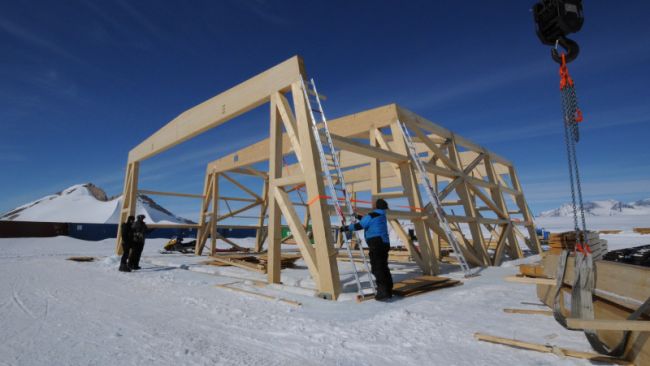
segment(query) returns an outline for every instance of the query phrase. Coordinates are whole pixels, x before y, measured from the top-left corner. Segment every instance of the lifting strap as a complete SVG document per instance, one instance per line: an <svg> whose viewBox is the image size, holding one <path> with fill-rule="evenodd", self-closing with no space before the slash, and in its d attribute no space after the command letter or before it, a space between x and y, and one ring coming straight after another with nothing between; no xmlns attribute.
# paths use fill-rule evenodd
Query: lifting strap
<svg viewBox="0 0 650 366"><path fill-rule="evenodd" d="M574 82L569 74L566 62L565 55L561 55L560 78L560 89L562 97L565 142L567 152L572 201L573 216L575 235L575 255L574 278L572 285L571 308L571 318L594 320L593 297L596 281L596 272L594 264L594 260L588 240L580 178L576 153L576 145L579 140L579 123L584 119L578 106ZM625 331L622 338L615 347L610 348L600 340L595 330L589 329L584 329L584 333L592 347L599 353L615 357L620 357L624 353L631 331ZM566 247L562 252L558 263L556 289L553 306L554 318L567 329L566 318L562 315L559 300L566 270L566 266L570 252ZM650 297L634 312L627 319L633 321L650 308Z"/></svg>

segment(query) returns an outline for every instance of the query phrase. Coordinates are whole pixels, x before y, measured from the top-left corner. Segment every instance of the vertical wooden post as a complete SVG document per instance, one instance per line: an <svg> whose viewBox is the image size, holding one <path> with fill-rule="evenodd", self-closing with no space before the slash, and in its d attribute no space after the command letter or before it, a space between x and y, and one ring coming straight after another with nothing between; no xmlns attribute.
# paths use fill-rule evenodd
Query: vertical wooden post
<svg viewBox="0 0 650 366"><path fill-rule="evenodd" d="M201 255L207 239L209 231L208 230L209 226L212 221L211 213L207 212L212 201L212 187L214 174L213 174L207 169L204 181L203 196L199 219L199 227L197 231L197 240L195 246L195 255Z"/></svg>
<svg viewBox="0 0 650 366"><path fill-rule="evenodd" d="M268 209L269 213L268 228L268 254L267 277L269 283L281 283L281 211L276 199L275 194L268 194ZM275 189L275 180L282 177L282 136L281 117L277 107L277 97L272 96L270 106L269 166L268 179L268 185L269 189Z"/></svg>
<svg viewBox="0 0 650 366"><path fill-rule="evenodd" d="M264 228L265 218L267 211L269 199L269 177L265 177L263 185L263 202L261 206L260 212L260 216L258 222L258 228L256 234L256 239L255 252L261 252L263 249L263 243L267 233L265 232Z"/></svg>
<svg viewBox="0 0 650 366"><path fill-rule="evenodd" d="M121 235L121 224L127 220L128 216L135 215L137 204L138 178L139 172L139 162L137 161L128 163L126 168L124 186L122 198L122 206L120 212L115 252L116 254L120 255L122 254Z"/></svg>
<svg viewBox="0 0 650 366"><path fill-rule="evenodd" d="M329 208L326 200L319 199L325 195L321 164L313 134L309 114L300 81L292 83L292 93L297 123L297 127L301 148L302 158L308 201L315 199L309 206L315 245L316 259L319 274L318 279L319 297L331 299L336 299L341 291L339 274L336 259L337 252L334 248L330 221Z"/></svg>
<svg viewBox="0 0 650 366"><path fill-rule="evenodd" d="M214 256L216 253L216 247L218 218L219 206L218 208L219 200L219 184L220 174L216 173L218 174L214 174L211 194L212 198L212 209L209 222L210 224L211 251L211 255Z"/></svg>
<svg viewBox="0 0 650 366"><path fill-rule="evenodd" d="M371 202L373 202L377 199L377 195L381 192L381 165L380 161L376 158L371 158L370 163ZM370 146L377 147L378 144L376 136L376 132L374 128L370 128L369 135Z"/></svg>

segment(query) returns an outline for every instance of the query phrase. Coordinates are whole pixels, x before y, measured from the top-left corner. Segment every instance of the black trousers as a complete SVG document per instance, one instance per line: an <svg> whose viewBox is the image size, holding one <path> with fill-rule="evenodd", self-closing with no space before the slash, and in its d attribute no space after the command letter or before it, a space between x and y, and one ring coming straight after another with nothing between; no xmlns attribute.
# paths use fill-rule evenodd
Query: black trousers
<svg viewBox="0 0 650 366"><path fill-rule="evenodd" d="M135 268L139 267L140 258L143 251L144 246L144 242L134 242L130 257L129 258L129 267L131 268Z"/></svg>
<svg viewBox="0 0 650 366"><path fill-rule="evenodd" d="M381 237L372 237L374 238L365 239L369 248L369 254L372 274L373 274L376 280L377 290L377 295L392 295L393 282L389 267L388 266L388 254L390 249L390 245L383 242Z"/></svg>
<svg viewBox="0 0 650 366"><path fill-rule="evenodd" d="M133 244L124 240L122 242L122 248L123 252L120 263L120 267L124 267L128 265L127 261L131 255L131 254L133 250Z"/></svg>

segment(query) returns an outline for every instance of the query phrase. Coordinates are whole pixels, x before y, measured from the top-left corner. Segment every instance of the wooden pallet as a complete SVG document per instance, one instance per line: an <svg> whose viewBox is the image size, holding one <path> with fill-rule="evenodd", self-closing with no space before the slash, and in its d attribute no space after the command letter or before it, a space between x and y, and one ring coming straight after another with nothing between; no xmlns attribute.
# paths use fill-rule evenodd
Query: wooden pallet
<svg viewBox="0 0 650 366"><path fill-rule="evenodd" d="M394 284L393 289L393 294L405 297L413 296L443 288L459 285L463 285L461 281L451 279L446 277L430 276L425 275L405 280Z"/></svg>

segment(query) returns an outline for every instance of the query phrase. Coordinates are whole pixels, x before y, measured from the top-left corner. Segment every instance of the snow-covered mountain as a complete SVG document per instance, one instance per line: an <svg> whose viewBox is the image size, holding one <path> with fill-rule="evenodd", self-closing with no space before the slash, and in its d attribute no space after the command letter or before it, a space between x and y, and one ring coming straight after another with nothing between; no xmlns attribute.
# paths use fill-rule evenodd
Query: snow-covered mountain
<svg viewBox="0 0 650 366"><path fill-rule="evenodd" d="M608 200L585 202L584 205L586 215L591 216L608 216L631 215L650 215L650 198L627 203L615 200ZM573 216L573 210L571 204L566 203L555 209L541 212L537 217L564 217Z"/></svg>
<svg viewBox="0 0 650 366"><path fill-rule="evenodd" d="M121 207L121 196L109 198L103 190L91 183L75 185L55 194L46 196L37 200L16 208L0 216L0 220L13 221L71 222L76 223L119 223L119 211ZM177 216L156 203L153 199L145 195L139 194L137 202L136 215L145 214L145 221L149 223L191 223L191 221Z"/></svg>

